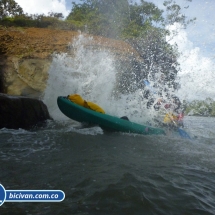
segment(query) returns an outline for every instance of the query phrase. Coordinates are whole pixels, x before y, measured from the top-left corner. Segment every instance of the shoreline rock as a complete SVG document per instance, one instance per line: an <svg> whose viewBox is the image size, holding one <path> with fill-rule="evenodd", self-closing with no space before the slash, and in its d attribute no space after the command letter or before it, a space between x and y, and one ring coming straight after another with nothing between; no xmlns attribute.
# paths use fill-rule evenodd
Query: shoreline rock
<svg viewBox="0 0 215 215"><path fill-rule="evenodd" d="M12 96L0 93L0 129L4 128L13 129L18 129L20 128L28 130L42 123L51 118L48 111L47 107L42 101L37 99L20 96Z"/></svg>

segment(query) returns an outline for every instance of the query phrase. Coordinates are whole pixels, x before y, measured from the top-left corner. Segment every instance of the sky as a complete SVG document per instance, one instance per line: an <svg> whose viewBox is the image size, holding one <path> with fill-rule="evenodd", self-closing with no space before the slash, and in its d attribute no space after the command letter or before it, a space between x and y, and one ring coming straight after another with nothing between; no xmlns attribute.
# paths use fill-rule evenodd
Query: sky
<svg viewBox="0 0 215 215"><path fill-rule="evenodd" d="M32 14L43 14L43 13L47 15L49 11L50 12L54 12L63 13L64 16L67 16L71 10L71 8L72 4L70 4L70 0L31 0L15 0L22 8L23 9L25 13Z"/></svg>
<svg viewBox="0 0 215 215"><path fill-rule="evenodd" d="M179 4L183 9L184 7L183 12L187 17L194 18L194 17L197 19L194 24L190 24L187 28L186 30L188 39L196 46L199 47L205 56L209 56L215 58L215 21L214 23L215 17L215 12L214 14L215 6L215 1L213 0L192 0L192 2L190 2L183 0L175 0L177 4ZM152 2L162 9L163 8L162 3L162 1L158 0L149 0ZM186 9L184 9L188 6L190 6Z"/></svg>

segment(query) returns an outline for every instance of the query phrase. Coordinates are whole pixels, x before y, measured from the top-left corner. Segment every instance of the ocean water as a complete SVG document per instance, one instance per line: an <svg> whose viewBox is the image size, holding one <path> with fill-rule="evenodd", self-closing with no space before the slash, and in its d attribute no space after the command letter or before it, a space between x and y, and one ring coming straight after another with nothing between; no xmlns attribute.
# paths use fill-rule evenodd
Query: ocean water
<svg viewBox="0 0 215 215"><path fill-rule="evenodd" d="M108 214L112 215L139 214L179 214L204 214L210 215L215 214L215 192L214 188L215 180L215 118L186 116L184 122L184 130L190 135L191 139L182 139L177 133L167 132L167 136L148 136L116 132L108 133L97 127L86 128L80 129L78 123L71 120L64 116L57 107L57 97L75 93L81 94L84 99L95 102L104 108L107 113L118 117L127 115L131 121L143 124L152 123L154 118L159 117L157 112L146 108L146 103L141 98L142 93L141 88L132 93L115 97L114 92L118 74L115 68L116 62L113 56L109 52L102 50L93 51L85 48L85 43L93 39L81 36L70 45L77 50L76 56L72 58L68 54L54 55L49 73L49 77L46 90L42 98L54 120L48 122L42 127L27 131L22 129L16 130L0 129L0 183L8 190L61 190L65 192L65 200L58 203L17 203L5 202L0 208L0 214L27 215L35 214L42 215L55 214L59 215L68 214L84 215L89 214L95 215ZM197 93L192 94L192 87L199 81L196 80L184 94L179 93L181 100L188 98L195 98ZM194 76L194 71L190 70L190 78L202 78ZM181 77L181 86L185 88L183 76ZM197 88L207 95L207 89ZM196 63L190 61L189 64ZM210 85L205 87L210 89Z"/></svg>

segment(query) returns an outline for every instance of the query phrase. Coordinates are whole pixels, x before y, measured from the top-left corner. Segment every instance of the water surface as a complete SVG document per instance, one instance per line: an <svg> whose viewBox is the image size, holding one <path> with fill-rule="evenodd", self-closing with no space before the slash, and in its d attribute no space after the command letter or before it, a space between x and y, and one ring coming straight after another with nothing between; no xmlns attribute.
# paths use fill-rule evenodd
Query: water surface
<svg viewBox="0 0 215 215"><path fill-rule="evenodd" d="M12 203L6 202L0 207L1 214L87 214L214 214L215 208L215 192L214 188L215 180L215 133L213 129L215 122L214 118L194 117L187 117L185 121L185 130L192 136L192 140L183 139L174 134L167 136L149 136L119 133L105 133L98 127L81 129L77 129L71 121L58 121L50 122L43 128L30 131L0 129L0 159L1 163L0 172L0 183L7 189L19 190L26 189L59 189L65 191L65 201L58 203Z"/></svg>

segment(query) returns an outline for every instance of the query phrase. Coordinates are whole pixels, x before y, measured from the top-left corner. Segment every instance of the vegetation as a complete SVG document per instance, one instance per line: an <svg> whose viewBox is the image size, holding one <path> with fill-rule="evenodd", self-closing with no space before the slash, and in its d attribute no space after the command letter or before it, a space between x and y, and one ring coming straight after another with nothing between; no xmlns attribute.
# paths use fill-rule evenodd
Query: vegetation
<svg viewBox="0 0 215 215"><path fill-rule="evenodd" d="M78 30L79 28L75 26L72 22L62 20L57 17L49 16L47 16L43 14L35 14L33 15L23 14L21 15L16 15L12 17L6 17L0 20L0 25L2 25L8 27L14 26L17 27L30 27L45 28L49 28L65 30Z"/></svg>
<svg viewBox="0 0 215 215"><path fill-rule="evenodd" d="M23 13L23 9L13 0L0 0L0 18L2 19L9 16L22 15Z"/></svg>
<svg viewBox="0 0 215 215"><path fill-rule="evenodd" d="M139 36L141 31L146 30L152 21L158 21L162 12L152 3L144 2L141 6L129 4L128 0L120 0L116 1L110 0L82 0L83 3L79 4L73 3L73 8L71 12L67 18L67 20L73 20L78 23L79 23L80 27L85 27L89 33L103 36L107 37L118 38L124 38L135 37Z"/></svg>
<svg viewBox="0 0 215 215"><path fill-rule="evenodd" d="M24 14L22 8L13 0L0 0L0 24L6 26L40 27L48 27L59 28L62 26L63 29L72 30L79 30L86 31L91 34L103 36L118 39L130 39L139 37L151 30L158 29L163 35L164 31L164 27L169 24L173 24L175 22L180 22L184 27L195 19L188 20L186 16L181 13L181 7L172 0L165 1L164 5L167 9L164 17L164 11L159 9L155 4L142 0L141 0L140 4L134 3L130 3L129 0L80 0L83 2L78 4L73 2L73 8L68 16L64 21L62 13L51 12L47 15L41 14ZM193 1L191 0L183 0L186 1Z"/></svg>
<svg viewBox="0 0 215 215"><path fill-rule="evenodd" d="M63 17L64 18L62 13L49 12L49 14L48 15L40 14L25 14L23 13L23 9L13 0L0 0L0 25L8 27L14 26L17 27L28 27L49 28L61 29L70 30L78 30L78 25L77 27L70 21L63 20Z"/></svg>
<svg viewBox="0 0 215 215"><path fill-rule="evenodd" d="M201 101L195 100L191 102L187 103L188 102L184 102L184 104L186 107L186 113L187 115L204 116L215 116L215 101L214 101L210 98L205 99L207 100L203 100Z"/></svg>
<svg viewBox="0 0 215 215"><path fill-rule="evenodd" d="M166 15L163 15L164 11L159 9L155 4L142 0L141 0L140 5L136 3L132 4L127 0L82 0L82 3L77 4L73 2L73 8L69 15L68 14L67 20L73 20L75 24L79 25L83 29L87 29L89 33L103 36L108 37L125 39L126 38L132 38L141 36L152 29L156 28L162 31L164 27L175 22L178 22L185 26L196 19L187 19L187 17L181 13L181 7L175 3L175 1L171 0L163 2L166 9ZM186 0L191 1L193 0Z"/></svg>

